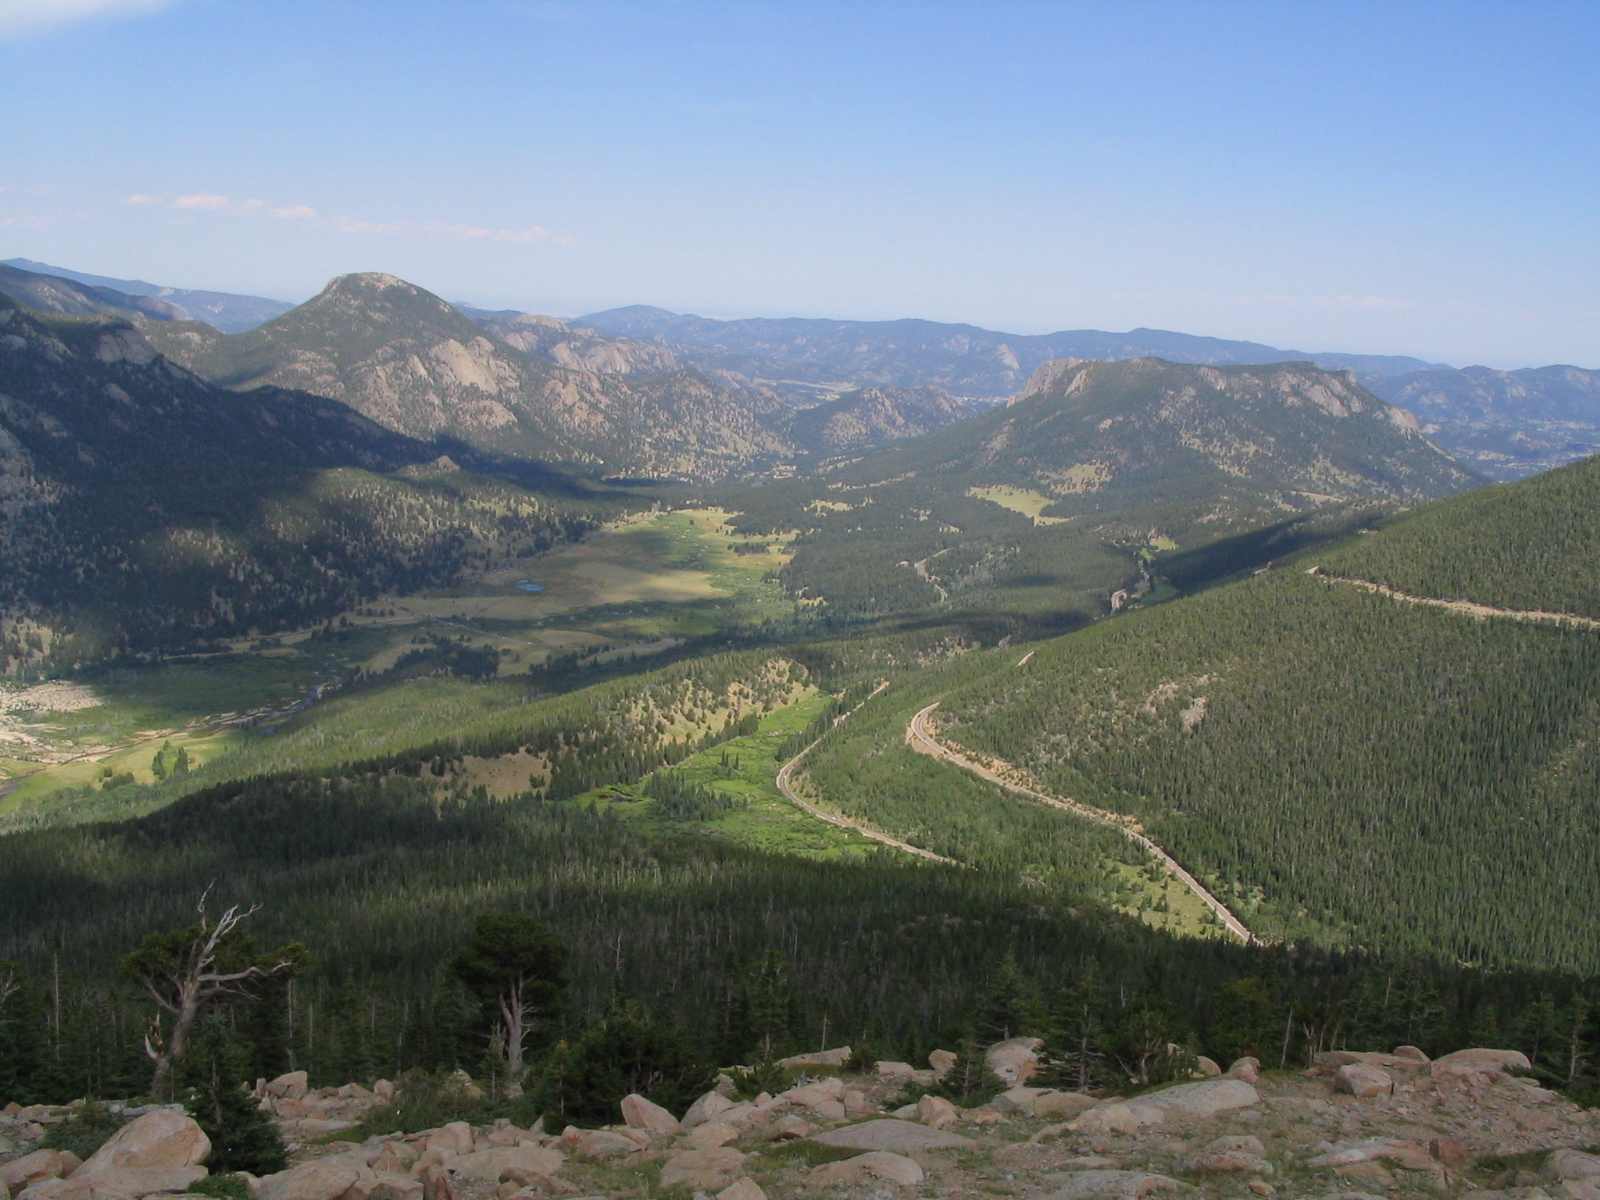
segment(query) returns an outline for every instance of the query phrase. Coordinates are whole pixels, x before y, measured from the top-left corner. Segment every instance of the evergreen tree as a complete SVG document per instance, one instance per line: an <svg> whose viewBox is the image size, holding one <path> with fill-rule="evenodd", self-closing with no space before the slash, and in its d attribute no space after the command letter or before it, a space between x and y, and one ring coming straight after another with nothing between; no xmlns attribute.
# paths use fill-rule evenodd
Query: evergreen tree
<svg viewBox="0 0 1600 1200"><path fill-rule="evenodd" d="M1040 1084L1082 1093L1099 1086L1105 1079L1106 1035L1105 999L1095 969L1090 967L1070 983L1061 988L1051 1009L1041 1074Z"/></svg>
<svg viewBox="0 0 1600 1200"><path fill-rule="evenodd" d="M1007 1084L987 1068L985 1049L976 1036L969 1031L958 1040L955 1061L942 1079L936 1082L932 1092L964 1107L972 1107L983 1104L1005 1089Z"/></svg>
<svg viewBox="0 0 1600 1200"><path fill-rule="evenodd" d="M1018 965L1014 950L1009 950L991 979L980 1004L976 1034L988 1044L1022 1036L1036 1036L1045 1024L1036 986Z"/></svg>

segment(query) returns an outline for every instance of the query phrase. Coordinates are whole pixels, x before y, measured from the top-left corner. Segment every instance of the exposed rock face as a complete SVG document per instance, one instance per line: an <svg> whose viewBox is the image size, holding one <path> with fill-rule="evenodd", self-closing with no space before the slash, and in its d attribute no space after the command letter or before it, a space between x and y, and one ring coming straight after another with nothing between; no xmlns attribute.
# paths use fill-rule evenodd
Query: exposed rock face
<svg viewBox="0 0 1600 1200"><path fill-rule="evenodd" d="M1336 1090L1360 1097L1366 1097L1390 1093L1394 1091L1394 1080L1383 1068L1363 1063L1350 1063L1339 1067L1334 1076Z"/></svg>
<svg viewBox="0 0 1600 1200"><path fill-rule="evenodd" d="M1043 1044L1041 1038L1019 1037L997 1043L989 1047L985 1054L985 1063L988 1070L1009 1085L1019 1085L1038 1071L1037 1052Z"/></svg>
<svg viewBox="0 0 1600 1200"><path fill-rule="evenodd" d="M682 1132L683 1126L669 1111L638 1094L630 1094L621 1101L621 1110L624 1121L629 1127L648 1131L653 1134L670 1135Z"/></svg>
<svg viewBox="0 0 1600 1200"><path fill-rule="evenodd" d="M159 1110L140 1116L119 1130L73 1173L74 1177L97 1175L108 1171L159 1168L187 1168L199 1165L210 1152L211 1143L197 1123L180 1111Z"/></svg>
<svg viewBox="0 0 1600 1200"><path fill-rule="evenodd" d="M897 1153L914 1153L931 1150L967 1148L975 1144L972 1139L960 1135L933 1129L909 1121L886 1118L861 1123L813 1136L810 1140L826 1145L863 1150L885 1150Z"/></svg>
<svg viewBox="0 0 1600 1200"><path fill-rule="evenodd" d="M342 1159L313 1160L262 1180L257 1200L336 1200L357 1183L362 1171L354 1164Z"/></svg>
<svg viewBox="0 0 1600 1200"><path fill-rule="evenodd" d="M1090 1110L1070 1124L1069 1128L1086 1133L1134 1133L1144 1128L1161 1125L1169 1121L1209 1117L1228 1110L1245 1108L1258 1102L1259 1097L1254 1087L1239 1080L1219 1079L1182 1085L1126 1101L1105 1104Z"/></svg>
<svg viewBox="0 0 1600 1200"><path fill-rule="evenodd" d="M714 1149L683 1151L669 1156L661 1170L660 1181L663 1188L684 1187L700 1191L716 1192L726 1188L745 1174L744 1157L739 1151L728 1147Z"/></svg>
<svg viewBox="0 0 1600 1200"><path fill-rule="evenodd" d="M733 1102L719 1092L713 1091L705 1094L695 1101L687 1111L681 1121L682 1126L687 1129L692 1129L716 1118L735 1106Z"/></svg>
<svg viewBox="0 0 1600 1200"><path fill-rule="evenodd" d="M26 1154L0 1166L0 1189L4 1190L6 1197L14 1197L31 1183L51 1179L66 1178L82 1164L71 1152L43 1149Z"/></svg>
<svg viewBox="0 0 1600 1200"><path fill-rule="evenodd" d="M256 329L231 337L151 324L144 331L166 355L223 386L244 389L271 383L341 400L384 427L424 440L448 435L485 450L531 458L602 466L611 473L717 478L786 456L788 444L759 420L749 401L684 369L640 376L575 369L513 347L441 299L390 275L359 274L335 278L317 297Z"/></svg>
<svg viewBox="0 0 1600 1200"><path fill-rule="evenodd" d="M925 1175L923 1168L913 1159L897 1154L881 1151L873 1151L845 1160L820 1166L809 1173L806 1181L812 1186L834 1186L858 1183L868 1176L901 1186L915 1186L923 1182Z"/></svg>

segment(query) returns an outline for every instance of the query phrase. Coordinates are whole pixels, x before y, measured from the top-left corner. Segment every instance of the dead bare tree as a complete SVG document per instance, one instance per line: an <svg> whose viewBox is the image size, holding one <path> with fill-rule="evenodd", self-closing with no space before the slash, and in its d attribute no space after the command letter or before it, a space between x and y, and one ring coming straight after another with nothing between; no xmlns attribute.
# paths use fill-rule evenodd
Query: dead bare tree
<svg viewBox="0 0 1600 1200"><path fill-rule="evenodd" d="M17 964L7 961L0 961L0 1026L4 1026L10 1019L6 1013L9 1001L20 991L22 985L20 968Z"/></svg>
<svg viewBox="0 0 1600 1200"><path fill-rule="evenodd" d="M199 923L183 929L147 934L139 949L123 958L122 970L148 993L160 1010L172 1017L171 1029L163 1035L161 1014L156 1014L144 1039L145 1053L156 1063L151 1092L163 1096L170 1087L174 1071L186 1054L196 1022L207 1008L217 1002L248 1002L257 998L259 986L271 978L298 974L309 962L303 947L293 944L267 954L258 954L253 937L241 925L260 908L259 904L244 910L232 905L213 922L206 915L209 886L198 902Z"/></svg>

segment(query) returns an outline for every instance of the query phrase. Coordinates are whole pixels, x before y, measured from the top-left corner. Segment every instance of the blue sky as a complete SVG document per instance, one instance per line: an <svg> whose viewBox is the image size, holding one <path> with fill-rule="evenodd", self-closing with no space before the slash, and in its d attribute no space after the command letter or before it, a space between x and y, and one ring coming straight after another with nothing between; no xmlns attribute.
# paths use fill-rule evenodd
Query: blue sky
<svg viewBox="0 0 1600 1200"><path fill-rule="evenodd" d="M1017 331L1152 326L1315 350L1409 353L1453 363L1600 365L1600 12L1594 3L664 3L348 0L0 0L0 258L21 256L111 275L303 299L338 272L384 269L458 301L569 314L636 302L713 315L919 316Z"/></svg>

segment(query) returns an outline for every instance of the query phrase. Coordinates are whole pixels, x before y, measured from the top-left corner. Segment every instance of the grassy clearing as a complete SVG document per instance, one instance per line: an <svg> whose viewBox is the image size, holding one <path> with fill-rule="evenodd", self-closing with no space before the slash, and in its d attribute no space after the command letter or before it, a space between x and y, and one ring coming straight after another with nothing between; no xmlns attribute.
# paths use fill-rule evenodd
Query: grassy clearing
<svg viewBox="0 0 1600 1200"><path fill-rule="evenodd" d="M790 619L795 609L772 574L789 560L781 540L754 541L728 527L729 513L719 509L638 514L574 544L488 572L466 586L382 599L336 618L339 637L325 640L310 628L234 645L234 652L155 667L110 671L87 682L101 703L69 714L27 714L27 732L37 743L7 742L8 757L0 757L0 814L45 803L53 791L93 784L105 765L149 783L149 760L165 738L185 746L197 766L234 747L266 766L284 757L269 746L238 747L238 737L214 728L221 719L281 710L303 698L314 685L356 672L381 673L438 634L501 651L501 677L520 675L560 654L605 664L632 657L645 659L733 624ZM354 708L360 728L348 730L349 706L338 704L318 728L344 746L386 740L390 730L408 728L440 698L425 689L414 705L399 697L368 698ZM496 795L510 786L498 770L485 768L485 781ZM504 697L484 695L490 709L506 702Z"/></svg>
<svg viewBox="0 0 1600 1200"><path fill-rule="evenodd" d="M691 826L755 849L814 858L849 859L878 853L880 848L868 839L811 818L782 797L774 783L782 761L777 755L789 737L804 730L826 705L830 697L809 688L803 698L765 716L756 732L690 757L677 767L689 781L742 799L748 805L704 822L692 822ZM581 802L612 803L623 818L639 828L660 832L684 831L685 823L664 820L657 816L655 802L646 798L643 783L630 788L600 788L580 798Z"/></svg>
<svg viewBox="0 0 1600 1200"><path fill-rule="evenodd" d="M1036 491L1002 485L982 487L970 487L966 494L990 502L1030 518L1037 527L1065 523L1069 518L1047 517L1041 515L1045 508L1056 502L1055 498Z"/></svg>

